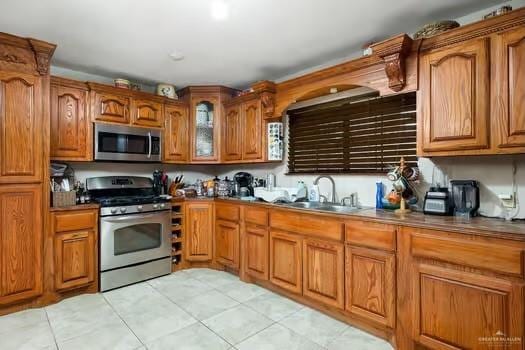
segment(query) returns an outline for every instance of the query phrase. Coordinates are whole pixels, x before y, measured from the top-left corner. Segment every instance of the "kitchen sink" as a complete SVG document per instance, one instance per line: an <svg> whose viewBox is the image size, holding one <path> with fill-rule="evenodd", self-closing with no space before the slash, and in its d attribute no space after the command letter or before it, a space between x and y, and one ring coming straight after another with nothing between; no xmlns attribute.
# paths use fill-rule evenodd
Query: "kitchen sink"
<svg viewBox="0 0 525 350"><path fill-rule="evenodd" d="M319 211L323 211L339 213L351 213L356 211L361 208L339 205L341 204L330 203L308 202L295 202L293 203L286 203L280 204L286 207L305 209L310 209Z"/></svg>
<svg viewBox="0 0 525 350"><path fill-rule="evenodd" d="M324 203L314 202L295 202L291 203L282 203L281 205L290 207L295 208L313 209L317 209L324 205L322 204Z"/></svg>

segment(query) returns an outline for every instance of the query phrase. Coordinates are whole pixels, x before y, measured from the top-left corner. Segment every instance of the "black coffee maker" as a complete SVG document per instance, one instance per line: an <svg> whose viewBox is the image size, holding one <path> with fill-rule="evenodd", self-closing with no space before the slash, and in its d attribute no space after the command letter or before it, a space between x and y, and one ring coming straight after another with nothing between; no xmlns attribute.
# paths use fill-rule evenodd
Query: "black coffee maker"
<svg viewBox="0 0 525 350"><path fill-rule="evenodd" d="M460 217L469 218L477 215L480 204L480 198L478 182L474 180L451 180L452 192L452 196L454 203L454 215Z"/></svg>
<svg viewBox="0 0 525 350"><path fill-rule="evenodd" d="M253 177L250 173L244 172L239 172L235 174L233 179L236 186L235 186L237 190L235 195L239 197L245 197L252 196L254 195L253 184Z"/></svg>

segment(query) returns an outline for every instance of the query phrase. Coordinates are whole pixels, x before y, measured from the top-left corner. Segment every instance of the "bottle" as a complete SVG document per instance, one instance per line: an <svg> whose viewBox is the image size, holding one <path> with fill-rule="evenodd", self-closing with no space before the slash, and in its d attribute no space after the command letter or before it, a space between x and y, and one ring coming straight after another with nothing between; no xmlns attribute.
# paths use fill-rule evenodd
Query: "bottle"
<svg viewBox="0 0 525 350"><path fill-rule="evenodd" d="M310 187L308 199L312 202L319 202L320 198L319 193L319 186L317 185L313 185Z"/></svg>
<svg viewBox="0 0 525 350"><path fill-rule="evenodd" d="M377 209L381 209L383 208L383 204L382 200L384 196L383 187L383 185L381 181L377 181L376 184L376 207Z"/></svg>

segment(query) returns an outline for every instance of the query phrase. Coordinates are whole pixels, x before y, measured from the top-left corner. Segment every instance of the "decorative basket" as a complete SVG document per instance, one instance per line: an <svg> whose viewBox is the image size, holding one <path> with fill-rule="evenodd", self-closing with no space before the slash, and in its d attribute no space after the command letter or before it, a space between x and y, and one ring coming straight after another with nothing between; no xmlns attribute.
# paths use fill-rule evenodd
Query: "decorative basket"
<svg viewBox="0 0 525 350"><path fill-rule="evenodd" d="M452 20L446 20L444 21L440 21L428 24L414 34L414 39L427 38L440 33L459 27L461 25L457 22Z"/></svg>
<svg viewBox="0 0 525 350"><path fill-rule="evenodd" d="M52 192L52 206L55 207L60 207L71 206L76 205L76 191L70 191L66 192Z"/></svg>

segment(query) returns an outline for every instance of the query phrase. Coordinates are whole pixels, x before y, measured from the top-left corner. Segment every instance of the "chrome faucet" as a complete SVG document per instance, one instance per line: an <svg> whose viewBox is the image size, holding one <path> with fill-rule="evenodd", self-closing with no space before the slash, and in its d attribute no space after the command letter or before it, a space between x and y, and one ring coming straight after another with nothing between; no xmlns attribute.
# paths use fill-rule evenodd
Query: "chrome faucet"
<svg viewBox="0 0 525 350"><path fill-rule="evenodd" d="M332 191L331 202L334 203L336 202L336 192L335 183L332 177L328 175L320 175L315 179L313 183L314 185L318 185L318 183L321 178L324 178L329 179L332 185Z"/></svg>
<svg viewBox="0 0 525 350"><path fill-rule="evenodd" d="M357 192L353 192L355 193L350 194L350 196L345 197L341 199L341 204L342 206L346 206L346 201L349 200L350 202L350 207L358 207L358 196Z"/></svg>

